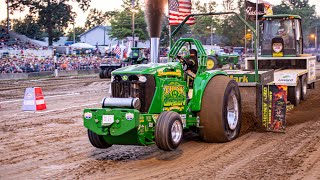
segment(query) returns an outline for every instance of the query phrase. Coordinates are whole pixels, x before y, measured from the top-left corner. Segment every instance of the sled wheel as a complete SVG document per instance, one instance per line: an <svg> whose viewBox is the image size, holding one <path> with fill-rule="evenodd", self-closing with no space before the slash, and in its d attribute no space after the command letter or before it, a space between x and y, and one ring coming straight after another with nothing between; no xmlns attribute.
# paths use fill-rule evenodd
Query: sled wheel
<svg viewBox="0 0 320 180"><path fill-rule="evenodd" d="M90 130L88 128L88 134L89 140L92 145L97 148L103 149L108 148L112 146L113 145L108 143L104 140L103 136L99 135L98 135Z"/></svg>
<svg viewBox="0 0 320 180"><path fill-rule="evenodd" d="M297 85L295 86L289 86L288 89L288 99L292 104L296 106L300 103L301 97L301 83L300 78L297 82Z"/></svg>
<svg viewBox="0 0 320 180"><path fill-rule="evenodd" d="M216 59L217 58L215 58L211 56L209 56L207 62L207 70L212 70L217 68L218 63Z"/></svg>
<svg viewBox="0 0 320 180"><path fill-rule="evenodd" d="M111 78L111 72L114 70L110 68L107 73L108 77L107 75L107 78Z"/></svg>
<svg viewBox="0 0 320 180"><path fill-rule="evenodd" d="M220 76L213 77L206 86L202 100L200 115L200 137L206 142L226 142L231 141L235 139L239 136L241 125L241 100L240 91L238 86L236 82L228 77L219 75Z"/></svg>
<svg viewBox="0 0 320 180"><path fill-rule="evenodd" d="M158 148L163 150L166 151L171 151L177 148L179 145L182 139L183 133L183 127L181 118L179 114L175 112L169 111L163 111L159 116L156 123L155 130L155 141Z"/></svg>
<svg viewBox="0 0 320 180"><path fill-rule="evenodd" d="M302 100L306 100L307 89L308 87L307 80L307 76L305 75L303 75L301 79L301 98Z"/></svg>
<svg viewBox="0 0 320 180"><path fill-rule="evenodd" d="M104 77L104 70L101 69L99 72L99 76L102 80Z"/></svg>
<svg viewBox="0 0 320 180"><path fill-rule="evenodd" d="M108 72L109 68L105 69L103 75L104 73L104 78L108 78Z"/></svg>

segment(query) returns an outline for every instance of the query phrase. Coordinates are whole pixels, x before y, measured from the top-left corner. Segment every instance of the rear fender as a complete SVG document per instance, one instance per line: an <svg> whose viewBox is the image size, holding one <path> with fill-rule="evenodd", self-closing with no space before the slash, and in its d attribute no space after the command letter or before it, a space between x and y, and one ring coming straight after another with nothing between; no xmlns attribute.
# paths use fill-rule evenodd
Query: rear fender
<svg viewBox="0 0 320 180"><path fill-rule="evenodd" d="M214 76L221 75L227 76L226 72L219 70L209 70L211 71L207 71L196 76L193 87L193 95L191 100L190 101L190 106L192 111L200 111L201 109L202 97L204 93L204 91L208 83Z"/></svg>

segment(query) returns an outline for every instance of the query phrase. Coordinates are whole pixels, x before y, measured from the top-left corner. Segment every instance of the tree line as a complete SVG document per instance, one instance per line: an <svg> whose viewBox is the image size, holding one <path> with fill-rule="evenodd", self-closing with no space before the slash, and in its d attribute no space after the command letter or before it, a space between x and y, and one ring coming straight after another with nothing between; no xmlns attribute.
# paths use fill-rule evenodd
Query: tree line
<svg viewBox="0 0 320 180"><path fill-rule="evenodd" d="M135 13L134 23L135 27L134 35L143 41L150 39L147 30L147 26L142 8L144 5L142 0L136 0L133 8L132 5L132 0L123 0L122 8L119 10L107 11L105 12L94 8L89 10L91 0L79 0L75 1L71 0L9 0L10 14L28 9L29 13L24 19L13 20L13 30L34 39L42 40L44 36L49 38L49 46L60 37L64 35L68 36L68 40L73 40L73 34L75 31L76 41L80 41L78 35L98 25L109 25L112 27L109 33L112 38L120 40L132 35L132 14ZM210 38L214 32L214 43L226 46L244 46L245 39L251 36L246 36L245 27L234 15L219 17L200 17L196 18L196 24L186 26L179 32L178 37L194 37L207 44ZM316 14L315 6L309 4L309 0L289 0L291 1L282 0L281 4L273 7L274 14L294 14L302 16L302 23L305 47L309 47L314 41L309 35L315 33L316 26L319 26L318 30L320 35L320 19ZM223 11L234 11L239 13L243 18L245 14L244 0L222 0ZM209 0L205 4L197 0L193 2L193 12L198 13L217 12L217 1ZM71 2L76 2L82 11L90 11L83 27L75 27L74 24L77 15L73 10ZM165 47L169 46L169 32L168 17L164 16L162 23L161 39L160 44ZM171 26L171 30L175 30L176 26ZM254 21L250 23L254 26ZM133 13L132 9L136 10ZM69 29L67 33L64 32Z"/></svg>

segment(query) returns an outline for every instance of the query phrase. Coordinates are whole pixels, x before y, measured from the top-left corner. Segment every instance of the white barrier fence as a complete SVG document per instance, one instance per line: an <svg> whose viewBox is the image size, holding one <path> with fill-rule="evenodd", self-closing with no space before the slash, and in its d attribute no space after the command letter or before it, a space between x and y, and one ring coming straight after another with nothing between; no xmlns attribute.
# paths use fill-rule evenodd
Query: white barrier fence
<svg viewBox="0 0 320 180"><path fill-rule="evenodd" d="M53 50L0 50L0 58L5 56L14 57L12 56L21 57L48 57L53 55Z"/></svg>

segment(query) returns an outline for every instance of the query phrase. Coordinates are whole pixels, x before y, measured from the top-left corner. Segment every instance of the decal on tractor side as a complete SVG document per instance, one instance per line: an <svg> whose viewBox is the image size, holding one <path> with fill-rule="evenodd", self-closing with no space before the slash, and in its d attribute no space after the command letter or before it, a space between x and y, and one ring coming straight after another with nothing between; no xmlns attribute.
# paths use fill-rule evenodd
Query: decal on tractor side
<svg viewBox="0 0 320 180"><path fill-rule="evenodd" d="M181 72L179 69L175 71L164 72L163 70L158 70L157 73L158 71L158 76L176 76L180 77L181 76Z"/></svg>
<svg viewBox="0 0 320 180"><path fill-rule="evenodd" d="M236 77L232 75L228 76L233 79L237 82L249 82L249 80L247 76L245 75L240 77Z"/></svg>
<svg viewBox="0 0 320 180"><path fill-rule="evenodd" d="M164 110L168 111L171 110L175 109L181 111L184 109L186 98L185 86L182 85L176 82L172 82L169 84L164 86L163 99L163 104Z"/></svg>

